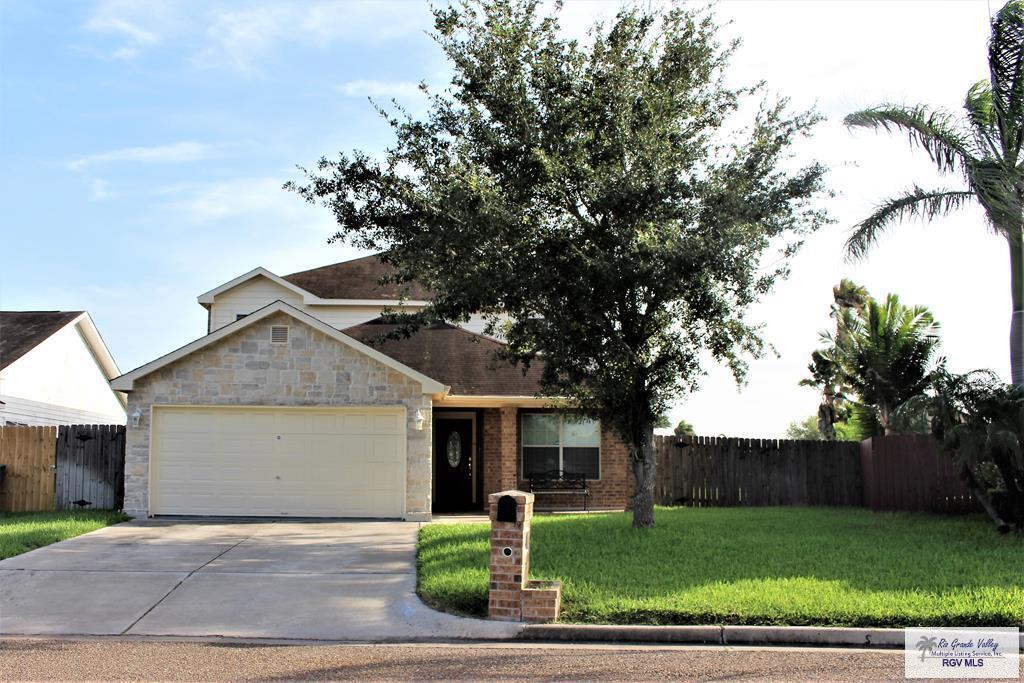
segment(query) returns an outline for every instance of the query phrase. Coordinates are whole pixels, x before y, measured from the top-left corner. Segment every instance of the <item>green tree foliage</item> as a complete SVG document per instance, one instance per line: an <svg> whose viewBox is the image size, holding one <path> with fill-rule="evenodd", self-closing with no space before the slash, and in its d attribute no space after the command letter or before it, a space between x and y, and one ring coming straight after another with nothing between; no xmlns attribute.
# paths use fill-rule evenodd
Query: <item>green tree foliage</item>
<svg viewBox="0 0 1024 683"><path fill-rule="evenodd" d="M960 119L949 113L922 105L910 106L887 104L850 114L845 119L846 126L905 132L911 144L922 148L942 173L960 175L965 182L966 189L924 189L914 186L897 196L883 201L870 216L854 227L846 246L847 255L854 258L862 258L884 231L905 219L931 220L948 214L975 200L981 205L991 228L1006 238L1010 253L1012 308L1010 343L1011 376L1014 384L1024 384L1024 242L1021 238L1023 221L1024 171L1020 158L1024 136L1024 0L1010 0L992 19L988 52L989 78L974 85L968 92L964 103L965 115Z"/></svg>
<svg viewBox="0 0 1024 683"><path fill-rule="evenodd" d="M928 309L920 306L904 306L895 294L889 294L882 303L865 295L856 307L841 306L833 309L837 331L821 333L824 348L814 351L809 368L812 376L801 383L820 387L822 357L828 360L831 374L823 392L835 407L833 414L842 417L833 422L847 422L849 435L865 438L874 434L921 430L924 426L920 416L913 418L905 412L902 419L896 415L897 409L913 397L921 395L929 384L931 372L943 363L937 356L939 341L939 326Z"/></svg>
<svg viewBox="0 0 1024 683"><path fill-rule="evenodd" d="M785 438L799 440L825 440L819 429L819 419L817 415L812 415L799 422L795 421L790 423L785 432ZM870 431L865 433L862 425L855 421L841 421L833 424L834 435L832 440L847 441L859 441L872 435Z"/></svg>
<svg viewBox="0 0 1024 683"><path fill-rule="evenodd" d="M679 437L691 437L697 435L692 424L685 420L680 420L674 429L674 434Z"/></svg>
<svg viewBox="0 0 1024 683"><path fill-rule="evenodd" d="M794 421L790 423L786 430L785 435L786 439L805 440L820 440L823 438L818 425L818 416L812 415L799 422Z"/></svg>
<svg viewBox="0 0 1024 683"><path fill-rule="evenodd" d="M788 161L791 144L818 120L814 114L788 112L784 102L764 102L744 131L732 125L734 113L761 87L734 89L723 84L723 70L735 46L720 44L712 14L678 5L628 5L608 24L595 26L584 43L562 37L556 8L546 16L534 0L486 0L436 8L434 38L449 59L454 74L447 90L432 92L426 118L382 112L396 139L380 159L360 151L321 161L295 190L307 200L329 206L340 227L334 238L379 251L397 269L396 282L420 281L434 293L425 310L400 317L409 332L434 320L462 321L476 311L507 339L506 359L526 365L543 357L543 394L563 398L564 406L600 419L624 439L635 480L634 526L652 526L655 474L653 427L672 399L697 385L704 357L724 363L742 380L747 357L763 352L760 330L745 320L746 310L784 274L786 257L825 219L809 202L822 188L822 166L796 167ZM778 248L783 261L765 271L763 266Z"/></svg>
<svg viewBox="0 0 1024 683"><path fill-rule="evenodd" d="M976 371L962 376L939 371L932 375L929 393L913 400L906 408L926 411L931 417L932 431L945 451L949 453L960 466L962 475L972 492L1003 532L1015 527L1018 532L1024 532L1024 387L1006 384L990 371Z"/></svg>

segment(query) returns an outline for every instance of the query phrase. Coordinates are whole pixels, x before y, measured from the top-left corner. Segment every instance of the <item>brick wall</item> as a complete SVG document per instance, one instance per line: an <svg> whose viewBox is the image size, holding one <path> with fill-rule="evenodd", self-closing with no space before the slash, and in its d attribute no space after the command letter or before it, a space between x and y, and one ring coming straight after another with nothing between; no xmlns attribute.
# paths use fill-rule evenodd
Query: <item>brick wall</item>
<svg viewBox="0 0 1024 683"><path fill-rule="evenodd" d="M490 493L517 488L517 427L516 423L518 411L514 406L483 410L483 467L484 501Z"/></svg>
<svg viewBox="0 0 1024 683"><path fill-rule="evenodd" d="M511 407L483 410L483 472L484 496L499 491L516 488L523 490L528 490L528 482L520 477L522 471L519 420L519 409ZM633 489L632 476L628 462L628 450L621 440L607 429L603 429L601 445L601 479L588 482L591 492L590 506L594 509L625 509L629 504ZM583 502L580 495L562 495L542 494L536 502L538 509L581 509Z"/></svg>
<svg viewBox="0 0 1024 683"><path fill-rule="evenodd" d="M601 468L601 476L600 480L587 481L591 492L590 503L591 509L614 509L619 510L628 508L633 491L633 478L629 466L628 449L618 436L602 427L600 464ZM535 505L537 509L582 509L581 495L542 494L537 497ZM516 471L521 474L521 450L517 444L516 454L517 458ZM520 478L518 487L522 490L528 490L528 482Z"/></svg>

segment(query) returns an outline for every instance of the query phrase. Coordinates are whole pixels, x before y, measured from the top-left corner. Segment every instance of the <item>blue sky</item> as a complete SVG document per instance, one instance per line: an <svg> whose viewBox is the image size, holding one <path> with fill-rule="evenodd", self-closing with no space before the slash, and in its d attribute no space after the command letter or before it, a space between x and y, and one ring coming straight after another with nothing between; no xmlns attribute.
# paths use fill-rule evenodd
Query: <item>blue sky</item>
<svg viewBox="0 0 1024 683"><path fill-rule="evenodd" d="M447 66L425 32L431 26L428 5L417 2L148 2L0 2L0 199L4 208L0 306L4 309L89 309L123 371L132 368L205 333L205 314L195 296L260 264L281 274L355 257L351 248L325 245L333 227L330 214L280 190L282 182L298 177L294 167L352 147L378 154L391 138L365 96L421 107L415 82L443 83ZM895 290L908 302L931 306L944 327L945 352L955 370L991 366L1005 374L1009 308L1006 247L986 231L976 209L929 227L909 226L885 241L864 264L846 264L840 250L845 231L879 199L911 183L956 185L956 178L938 182L923 156L909 152L901 139L847 131L838 123L845 112L885 100L932 103L956 109L970 84L984 75L987 2L746 2L733 0L717 6L727 32L745 40L729 74L736 83L762 79L801 107L816 105L830 119L798 150L801 158L820 158L833 168L829 181L837 195L826 203L838 223L812 238L793 264L793 277L751 312L779 353L752 364L749 384L739 392L726 372L713 368L700 392L679 403L671 417L690 419L701 433L778 437L788 422L814 412L815 392L797 386L819 330L827 325L831 286L843 275L859 279L876 295ZM614 12L615 3L568 1L565 30L581 35L593 19Z"/></svg>

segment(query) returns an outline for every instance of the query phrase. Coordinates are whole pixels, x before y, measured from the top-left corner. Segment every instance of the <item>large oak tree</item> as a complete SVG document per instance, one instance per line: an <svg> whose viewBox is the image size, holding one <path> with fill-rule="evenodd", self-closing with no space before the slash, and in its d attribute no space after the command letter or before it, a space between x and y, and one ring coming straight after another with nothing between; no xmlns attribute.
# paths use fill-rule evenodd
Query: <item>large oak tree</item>
<svg viewBox="0 0 1024 683"><path fill-rule="evenodd" d="M759 328L746 320L747 309L785 273L785 263L806 232L816 229L825 219L809 202L822 188L823 167L815 163L802 167L789 159L791 144L817 121L812 113L788 113L785 101L768 101L756 87L733 89L723 82L723 71L735 45L721 45L712 15L678 6L622 9L610 23L594 26L586 41L568 40L559 27L557 7L548 15L532 0L488 0L435 9L435 39L450 61L453 74L448 89L428 92L430 107L425 117L413 117L399 107L380 111L395 132L395 144L380 158L358 151L320 162L293 191L332 210L340 227L333 239L384 252L399 281L420 281L435 293L427 309L402 316L408 330L438 320L458 322L479 311L508 342L507 359L522 364L543 360L543 394L562 398L565 406L602 420L626 442L635 479L634 527L652 526L655 474L653 427L674 397L695 387L708 357L724 363L742 380L747 356L764 350ZM741 125L734 115L751 98L762 103Z"/></svg>

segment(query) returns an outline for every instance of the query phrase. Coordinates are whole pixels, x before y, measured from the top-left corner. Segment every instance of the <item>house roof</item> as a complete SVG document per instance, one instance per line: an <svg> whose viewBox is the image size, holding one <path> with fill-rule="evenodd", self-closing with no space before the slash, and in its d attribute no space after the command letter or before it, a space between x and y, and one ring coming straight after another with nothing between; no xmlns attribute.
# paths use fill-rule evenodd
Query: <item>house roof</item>
<svg viewBox="0 0 1024 683"><path fill-rule="evenodd" d="M381 260L380 255L376 254L283 276L283 279L323 299L388 300L397 300L403 297L412 300L422 301L430 298L430 292L416 283L393 283L381 284L381 278L394 274L395 269Z"/></svg>
<svg viewBox="0 0 1024 683"><path fill-rule="evenodd" d="M437 324L421 329L408 338L394 339L381 339L382 335L395 331L398 327L379 318L343 330L344 334L360 340L396 360L448 386L452 395L481 396L508 396L525 397L538 395L543 364L535 361L526 371L494 356L504 345L491 339L448 324Z"/></svg>
<svg viewBox="0 0 1024 683"><path fill-rule="evenodd" d="M0 370L7 367L64 327L83 315L83 311L0 311Z"/></svg>
<svg viewBox="0 0 1024 683"><path fill-rule="evenodd" d="M396 371L421 383L423 393L438 394L445 392L446 388L443 384L394 358L364 344L360 341L328 325L322 321L282 301L278 300L242 318L220 328L215 331L115 379L111 383L112 388L122 391L131 391L134 387L134 381L235 333L278 312L282 312Z"/></svg>

